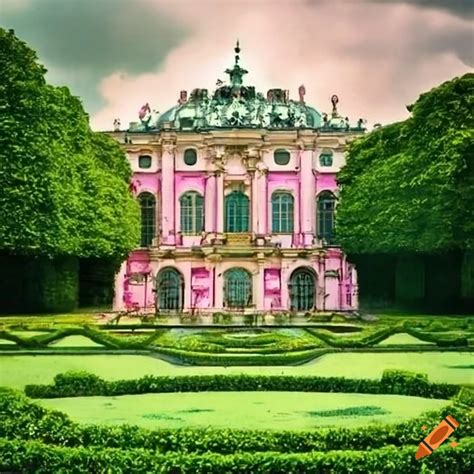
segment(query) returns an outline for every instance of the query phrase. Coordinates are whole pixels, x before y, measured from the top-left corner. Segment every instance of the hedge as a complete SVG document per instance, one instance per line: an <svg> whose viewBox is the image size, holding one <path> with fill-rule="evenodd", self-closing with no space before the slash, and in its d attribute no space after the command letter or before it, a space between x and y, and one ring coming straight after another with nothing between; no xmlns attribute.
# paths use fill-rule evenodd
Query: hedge
<svg viewBox="0 0 474 474"><path fill-rule="evenodd" d="M307 362L328 353L333 352L332 349L319 348L302 351L296 351L271 354L229 354L207 353L188 351L166 347L157 347L155 352L170 356L183 363L191 365L216 366L229 366L234 365L241 366L256 365L260 366L273 365L289 365Z"/></svg>
<svg viewBox="0 0 474 474"><path fill-rule="evenodd" d="M28 349L34 349L45 348L52 343L70 336L80 335L89 338L94 342L110 349L143 349L148 347L154 340L160 336L164 332L158 330L150 335L144 336L141 339L133 338L134 340L112 336L106 332L87 326L82 327L76 327L64 328L54 331L32 337L22 337L11 333L7 331L0 331L0 338L10 340L14 342L20 347Z"/></svg>
<svg viewBox="0 0 474 474"><path fill-rule="evenodd" d="M467 406L472 407L474 408L474 387L462 387L458 394L457 394L455 398L456 402L463 404Z"/></svg>
<svg viewBox="0 0 474 474"><path fill-rule="evenodd" d="M407 446L401 447L388 446L378 449L359 451L341 451L315 452L299 454L265 453L238 453L227 455L212 453L199 454L179 453L158 454L140 449L86 448L68 448L51 446L35 441L11 441L0 438L0 470L9 472L14 471L41 473L62 472L80 473L84 472L105 473L140 473L149 472L172 473L259 473L330 472L359 474L380 473L407 474L433 471L454 474L472 473L474 468L472 453L474 449L474 438L465 438L455 450L449 446L442 446L431 455L420 460L415 459L416 446Z"/></svg>
<svg viewBox="0 0 474 474"><path fill-rule="evenodd" d="M381 380L371 379L349 379L342 377L332 377L273 375L251 375L241 374L229 375L163 376L145 376L139 379L106 381L95 375L85 372L68 372L56 375L53 385L25 385L25 394L33 398L49 398L91 396L111 396L131 394L183 392L220 391L284 391L307 392L328 392L394 394L445 399L452 397L459 391L459 385L440 383L430 383L426 375L400 371L386 370Z"/></svg>
<svg viewBox="0 0 474 474"><path fill-rule="evenodd" d="M245 430L217 429L168 429L150 430L134 426L122 425L118 426L84 425L73 422L66 414L49 410L33 403L18 393L10 390L0 392L0 411L4 414L0 428L0 437L21 439L25 440L34 439L44 443L70 447L102 447L132 449L137 448L163 453L170 452L187 452L202 453L210 451L223 454L231 454L235 452L296 452L325 451L333 449L350 449L361 450L389 445L400 446L408 444L418 444L423 435L421 428L425 424L430 431L449 413L461 424L456 431L456 439L474 435L474 417L471 410L461 406L449 406L437 411L430 412L400 424L383 426L375 425L353 429L341 427L335 428L323 428L307 431Z"/></svg>
<svg viewBox="0 0 474 474"><path fill-rule="evenodd" d="M405 332L423 341L434 343L439 347L467 347L469 343L467 336L462 334L447 334L431 333L407 326L408 322L394 326L379 328L358 336L345 337L335 336L332 332L322 329L306 329L308 337L286 337L280 334L265 332L255 337L241 339L226 337L221 334L204 334L199 337L191 336L187 338L163 340L158 339L167 329L156 330L153 334L132 338L113 335L106 331L87 326L64 328L31 338L18 336L5 331L0 331L0 338L17 343L12 350L17 347L27 349L46 349L49 344L72 335L82 335L101 345L106 349L141 350L148 350L168 355L188 364L217 365L253 365L257 364L268 365L290 364L305 362L334 349L369 348L379 343L392 335ZM234 356L228 354L237 348L244 349L253 349L252 355L239 354ZM269 353L268 357L262 356Z"/></svg>
<svg viewBox="0 0 474 474"><path fill-rule="evenodd" d="M348 338L336 336L328 330L307 328L307 332L323 341L331 347L342 348L364 348L373 346L396 334L406 333L420 340L420 341L433 343L440 347L468 347L468 339L466 335L460 334L447 335L445 334L431 333L411 327L408 320L394 326L380 328L365 334Z"/></svg>

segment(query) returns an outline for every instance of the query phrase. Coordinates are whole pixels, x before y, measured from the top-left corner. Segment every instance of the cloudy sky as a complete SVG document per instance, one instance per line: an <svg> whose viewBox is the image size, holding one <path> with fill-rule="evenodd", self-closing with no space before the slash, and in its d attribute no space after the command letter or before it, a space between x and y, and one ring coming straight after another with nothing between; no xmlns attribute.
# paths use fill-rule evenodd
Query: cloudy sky
<svg viewBox="0 0 474 474"><path fill-rule="evenodd" d="M37 51L41 62L48 68L48 80L55 84L69 86L73 93L81 97L95 129L111 129L114 118L119 117L123 124L136 120L139 107L146 102L161 113L176 104L181 89L214 88L217 79L225 79L224 69L233 63L233 49L236 39L240 38L242 66L250 71L244 81L262 91L272 88L290 89L290 97L297 98L298 85L305 84L306 101L321 111L330 111L330 96L335 93L340 96L339 111L355 122L361 116L371 124L379 121L384 124L407 117L406 105L412 103L420 94L444 81L474 70L474 0L0 0L0 27L15 29L18 35Z"/></svg>

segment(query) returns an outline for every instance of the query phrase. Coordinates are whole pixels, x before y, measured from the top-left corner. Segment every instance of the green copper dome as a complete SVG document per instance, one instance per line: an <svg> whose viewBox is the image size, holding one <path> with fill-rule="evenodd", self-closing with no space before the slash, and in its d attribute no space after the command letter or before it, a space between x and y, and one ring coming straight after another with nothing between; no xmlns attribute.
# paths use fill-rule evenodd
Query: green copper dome
<svg viewBox="0 0 474 474"><path fill-rule="evenodd" d="M289 90L277 89L268 90L266 97L261 93L256 92L254 87L243 85L243 76L248 72L239 65L240 55L240 49L238 41L235 50L235 63L232 68L225 71L229 76L229 82L225 84L219 80L217 84L217 89L210 95L207 89L193 89L188 101L186 92L182 91L178 105L170 109L154 120L149 116L133 127L136 130L156 130L165 129L186 130L204 130L224 128L304 129L323 129L328 127L332 130L341 130L347 127L346 121L333 114L330 123L314 108L307 105L304 101L305 90L303 85L299 89L299 101L289 100Z"/></svg>
<svg viewBox="0 0 474 474"><path fill-rule="evenodd" d="M271 90L265 99L262 94L256 94L254 88L242 86L236 90L234 86L222 86L215 91L212 97L208 97L208 91L204 89L197 89L192 92L190 98L186 103L175 106L160 116L153 128L163 128L172 124L173 128L185 130L196 129L231 128L319 128L322 122L321 114L312 107L307 106L303 103L286 99L284 91L277 89Z"/></svg>

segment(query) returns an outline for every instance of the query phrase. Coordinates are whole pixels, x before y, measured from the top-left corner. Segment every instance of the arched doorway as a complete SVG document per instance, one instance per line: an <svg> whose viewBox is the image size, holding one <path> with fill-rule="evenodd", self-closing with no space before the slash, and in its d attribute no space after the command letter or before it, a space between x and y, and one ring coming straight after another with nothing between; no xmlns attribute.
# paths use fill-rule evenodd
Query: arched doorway
<svg viewBox="0 0 474 474"><path fill-rule="evenodd" d="M184 280L180 272L173 268L169 267L161 270L158 275L156 291L157 305L157 310L169 310L180 311L183 309L184 301Z"/></svg>
<svg viewBox="0 0 474 474"><path fill-rule="evenodd" d="M288 285L290 300L290 309L293 311L310 311L316 307L316 276L313 270L309 268L302 267L296 269L292 274Z"/></svg>
<svg viewBox="0 0 474 474"><path fill-rule="evenodd" d="M233 268L228 270L224 274L224 306L228 308L244 308L250 306L252 303L252 282L251 275L245 269L239 268Z"/></svg>

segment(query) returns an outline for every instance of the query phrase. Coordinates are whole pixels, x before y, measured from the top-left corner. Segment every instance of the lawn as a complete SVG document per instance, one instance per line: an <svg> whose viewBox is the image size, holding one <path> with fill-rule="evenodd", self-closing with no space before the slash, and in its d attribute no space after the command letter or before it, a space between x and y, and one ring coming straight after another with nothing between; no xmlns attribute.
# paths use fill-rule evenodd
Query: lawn
<svg viewBox="0 0 474 474"><path fill-rule="evenodd" d="M241 429L301 430L329 426L357 427L375 423L382 424L402 422L427 411L441 408L450 402L443 400L436 400L404 396L330 393L264 392L203 392L199 393L177 393L134 395L115 397L85 397L38 400L37 402L47 408L59 410L66 413L75 421L84 423L117 424L127 423L148 428L160 428L207 427Z"/></svg>
<svg viewBox="0 0 474 474"><path fill-rule="evenodd" d="M85 370L110 380L139 378L145 375L183 375L244 373L249 374L276 374L331 376L344 376L348 378L381 378L384 369L402 369L426 373L431 381L457 383L474 383L473 353L439 352L417 353L347 353L329 354L309 363L297 366L233 367L177 366L153 357L133 355L80 355L0 356L0 385L21 388L27 384L40 384L51 383L55 375L70 370Z"/></svg>

